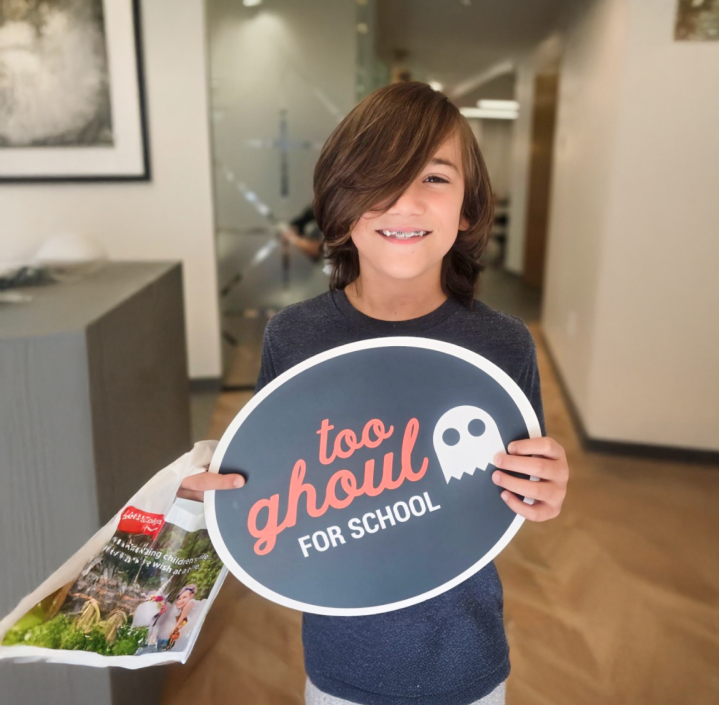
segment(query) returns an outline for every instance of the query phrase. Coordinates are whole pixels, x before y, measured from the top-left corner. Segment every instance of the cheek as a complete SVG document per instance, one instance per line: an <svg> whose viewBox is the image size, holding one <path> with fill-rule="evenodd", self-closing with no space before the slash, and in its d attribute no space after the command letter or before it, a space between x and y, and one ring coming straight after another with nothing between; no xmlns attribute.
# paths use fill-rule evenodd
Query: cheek
<svg viewBox="0 0 719 705"><path fill-rule="evenodd" d="M351 233L351 238L357 248L360 252L368 248L371 248L376 241L374 229L372 223L362 218L353 229Z"/></svg>
<svg viewBox="0 0 719 705"><path fill-rule="evenodd" d="M456 241L457 237L451 233L447 233L436 241L436 248L435 250L437 258L442 259L449 252Z"/></svg>

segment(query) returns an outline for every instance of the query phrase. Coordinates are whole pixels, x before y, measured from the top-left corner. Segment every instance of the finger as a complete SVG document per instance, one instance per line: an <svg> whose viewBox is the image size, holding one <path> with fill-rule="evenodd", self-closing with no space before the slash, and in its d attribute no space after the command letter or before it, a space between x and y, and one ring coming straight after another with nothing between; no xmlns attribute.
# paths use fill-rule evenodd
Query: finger
<svg viewBox="0 0 719 705"><path fill-rule="evenodd" d="M192 475L184 479L181 485L181 489L203 492L213 490L222 490L235 489L244 486L245 482L245 478L241 475L236 473L222 474L205 472Z"/></svg>
<svg viewBox="0 0 719 705"><path fill-rule="evenodd" d="M493 464L498 468L537 477L548 480L554 480L559 478L559 468L556 466L558 461L550 460L544 458L509 455L502 453L498 453L493 460Z"/></svg>
<svg viewBox="0 0 719 705"><path fill-rule="evenodd" d="M187 490L180 488L177 493L177 497L178 497L195 501L202 502L204 501L204 492L197 491L191 490Z"/></svg>
<svg viewBox="0 0 719 705"><path fill-rule="evenodd" d="M501 493L501 497L512 511L526 519L532 520L536 520L539 504L528 504L524 502L511 492L506 490Z"/></svg>
<svg viewBox="0 0 719 705"><path fill-rule="evenodd" d="M517 478L513 476L496 470L492 475L492 479L494 483L503 488L512 492L535 500L544 501L550 498L551 494L550 489L545 482L539 482Z"/></svg>
<svg viewBox="0 0 719 705"><path fill-rule="evenodd" d="M536 455L552 459L558 459L564 456L564 450L561 445L551 438L547 437L538 437L540 438L524 439L511 442L507 449L510 454L527 456Z"/></svg>
<svg viewBox="0 0 719 705"><path fill-rule="evenodd" d="M536 502L531 505L525 503L512 493L507 491L503 491L501 497L514 512L528 520L538 522L545 521L554 518L558 513L548 504L541 502Z"/></svg>

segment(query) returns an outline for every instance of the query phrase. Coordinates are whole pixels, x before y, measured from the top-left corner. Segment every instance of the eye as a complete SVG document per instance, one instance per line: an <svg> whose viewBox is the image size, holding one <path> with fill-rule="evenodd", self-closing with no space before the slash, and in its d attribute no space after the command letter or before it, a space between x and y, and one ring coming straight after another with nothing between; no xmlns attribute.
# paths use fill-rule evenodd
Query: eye
<svg viewBox="0 0 719 705"><path fill-rule="evenodd" d="M438 181L433 181L429 183L449 183L448 180L442 177L436 175L432 175L427 177L426 177L425 181L429 180L430 179L435 179Z"/></svg>
<svg viewBox="0 0 719 705"><path fill-rule="evenodd" d="M468 423L468 430L471 435L475 437L479 437L484 433L486 428L485 424L482 420L478 419L474 419Z"/></svg>
<svg viewBox="0 0 719 705"><path fill-rule="evenodd" d="M445 430L442 436L442 439L445 445L452 446L456 445L460 439L460 435L458 431L454 428L450 428Z"/></svg>

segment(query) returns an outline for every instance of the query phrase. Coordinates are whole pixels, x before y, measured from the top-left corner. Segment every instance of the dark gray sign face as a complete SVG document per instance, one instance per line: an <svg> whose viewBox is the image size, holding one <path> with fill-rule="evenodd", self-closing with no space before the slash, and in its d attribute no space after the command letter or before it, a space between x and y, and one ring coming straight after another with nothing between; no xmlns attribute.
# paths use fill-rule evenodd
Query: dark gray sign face
<svg viewBox="0 0 719 705"><path fill-rule="evenodd" d="M491 479L493 456L514 440L542 435L536 415L518 386L493 363L460 347L423 338L401 337L370 340L335 348L295 366L261 390L236 417L218 445L210 470L216 472L240 472L247 478L244 488L206 494L208 531L219 555L238 579L270 600L304 611L332 615L368 615L405 607L440 594L460 583L493 559L514 535L524 520L507 507Z"/></svg>

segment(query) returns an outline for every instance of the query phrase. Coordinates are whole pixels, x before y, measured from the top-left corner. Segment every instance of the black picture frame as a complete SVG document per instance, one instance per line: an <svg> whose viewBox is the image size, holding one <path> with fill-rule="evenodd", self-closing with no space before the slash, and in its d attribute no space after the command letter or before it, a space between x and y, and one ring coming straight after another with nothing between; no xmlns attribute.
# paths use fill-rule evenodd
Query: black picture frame
<svg viewBox="0 0 719 705"><path fill-rule="evenodd" d="M134 148L127 158L128 166L113 171L112 167L103 170L103 157L109 166L120 151L116 146L95 148L81 147L19 147L3 148L0 144L0 184L25 183L58 183L134 182L151 180L151 169L145 76L144 71L143 40L140 0L127 0L125 5L114 0L103 0L106 36L115 29L110 23L119 18L126 39L135 43L130 52L126 42L124 58L132 57L134 61L122 61L110 55L110 85L120 72L125 72L125 79L130 71L135 78L133 95L129 96L131 105L124 109L131 117L124 129L131 130L131 138ZM117 96L113 95L112 115L113 127L123 119L117 105ZM72 162L83 161L94 149L97 156L89 170ZM43 167L43 154L46 150L53 159L52 168ZM14 173L11 161L22 166ZM63 159L67 164L67 170L61 173Z"/></svg>

